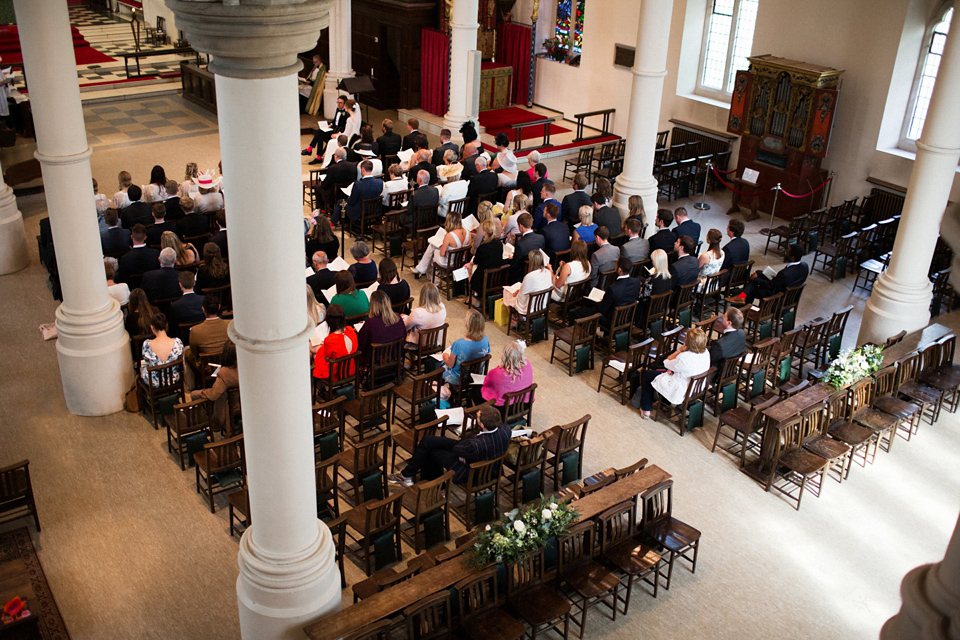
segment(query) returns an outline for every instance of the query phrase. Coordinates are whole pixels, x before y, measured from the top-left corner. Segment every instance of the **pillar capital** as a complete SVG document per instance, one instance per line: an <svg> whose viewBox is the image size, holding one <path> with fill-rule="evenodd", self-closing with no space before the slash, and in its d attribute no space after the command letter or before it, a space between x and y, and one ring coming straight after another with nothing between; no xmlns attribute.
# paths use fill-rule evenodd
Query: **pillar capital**
<svg viewBox="0 0 960 640"><path fill-rule="evenodd" d="M301 68L296 53L314 48L321 30L327 26L329 13L333 0L306 0L295 4L281 0L265 0L228 4L224 2L200 2L189 0L166 0L166 4L175 14L178 26L196 50L213 56L208 70L219 75L238 78L267 78L293 74Z"/></svg>

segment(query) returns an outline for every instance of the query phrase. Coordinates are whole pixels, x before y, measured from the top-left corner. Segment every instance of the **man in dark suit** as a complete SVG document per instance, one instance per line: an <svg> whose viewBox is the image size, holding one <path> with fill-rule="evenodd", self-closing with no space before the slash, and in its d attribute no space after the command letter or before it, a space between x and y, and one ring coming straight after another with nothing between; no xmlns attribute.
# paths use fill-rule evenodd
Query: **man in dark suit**
<svg viewBox="0 0 960 640"><path fill-rule="evenodd" d="M658 248L668 253L674 249L676 241L676 235L669 228L673 221L673 213L666 209L659 209L656 217L655 226L660 230L649 239L649 246L651 253Z"/></svg>
<svg viewBox="0 0 960 640"><path fill-rule="evenodd" d="M561 209L561 220L565 222L570 228L571 235L572 234L574 225L580 222L579 215L579 211L582 206L591 206L591 201L590 197L584 190L588 182L585 175L581 173L577 173L574 177L572 183L574 191L563 198Z"/></svg>
<svg viewBox="0 0 960 640"><path fill-rule="evenodd" d="M332 271L328 268L329 259L324 251L318 251L313 254L312 259L312 265L314 270L314 274L306 278L306 283L311 287L317 300L323 304L329 304L329 301L324 297L323 291L332 287L335 283L336 272Z"/></svg>
<svg viewBox="0 0 960 640"><path fill-rule="evenodd" d="M803 250L798 244L790 244L787 253L788 264L775 275L771 281L762 271L757 271L751 274L751 279L744 287L746 302L751 303L757 298L765 298L783 292L788 288L804 285L809 273L809 267L806 263L802 262Z"/></svg>
<svg viewBox="0 0 960 640"><path fill-rule="evenodd" d="M348 96L340 95L337 99L337 107L329 129L318 130L314 135L308 147L301 152L301 156L311 156L315 148L318 152L318 156L322 155L322 149L332 136L344 132L348 119L348 115L345 109L345 103Z"/></svg>
<svg viewBox="0 0 960 640"><path fill-rule="evenodd" d="M543 249L545 245L545 240L543 236L532 231L532 216L528 213L523 213L518 218L518 226L519 234L516 241L514 254L510 263L510 282L515 283L521 281L525 275L524 268L530 251Z"/></svg>
<svg viewBox="0 0 960 640"><path fill-rule="evenodd" d="M477 174L477 170L475 164L479 156L478 150L479 146L477 142L469 142L464 145L462 153L461 163L463 167L461 174L461 180L468 181Z"/></svg>
<svg viewBox="0 0 960 640"><path fill-rule="evenodd" d="M377 212L380 211L383 183L382 179L371 175L373 170L373 163L369 160L364 160L360 165L361 179L354 184L346 207L346 214L352 221L359 221L362 213L363 200L376 199Z"/></svg>
<svg viewBox="0 0 960 640"><path fill-rule="evenodd" d="M415 181L416 177L421 170L427 171L429 175L429 184L433 185L439 183L436 166L430 162L430 151L425 149L417 151L416 155L410 161L417 160L417 164L410 166L408 172L408 176L411 182Z"/></svg>
<svg viewBox="0 0 960 640"><path fill-rule="evenodd" d="M164 203L160 202L155 202L151 208L152 216L154 220L153 226L147 230L147 244L152 246L161 244L162 235L166 230L176 234L177 227L175 223L166 221L166 211Z"/></svg>
<svg viewBox="0 0 960 640"><path fill-rule="evenodd" d="M605 197L600 192L595 192L591 197L591 201L594 208L593 221L598 227L606 227L611 238L621 235L622 231L621 229L622 225L619 212L614 208L607 205Z"/></svg>
<svg viewBox="0 0 960 640"><path fill-rule="evenodd" d="M693 241L695 246L700 241L701 225L689 219L687 211L684 207L678 207L674 213L677 226L673 231L677 237L684 235L689 236Z"/></svg>
<svg viewBox="0 0 960 640"><path fill-rule="evenodd" d="M469 183L467 195L468 199L467 206L467 214L476 214L479 201L479 196L497 191L499 182L497 174L487 168L487 160L485 156L481 156L476 159L475 165L478 173L471 178Z"/></svg>
<svg viewBox="0 0 960 640"><path fill-rule="evenodd" d="M131 204L121 210L120 215L123 227L127 229L132 229L136 224L149 225L153 223L153 218L151 214L151 207L149 203L141 202L142 192L141 188L136 185L131 185L127 190L127 194Z"/></svg>
<svg viewBox="0 0 960 640"><path fill-rule="evenodd" d="M693 241L687 236L682 236L675 241L678 258L669 268L674 289L696 282L699 274L699 267L698 260L691 255L694 247Z"/></svg>
<svg viewBox="0 0 960 640"><path fill-rule="evenodd" d="M724 360L731 358L739 358L745 350L746 342L746 336L742 328L744 319L741 310L735 307L731 307L720 317L724 328L723 334L719 338L712 342L709 349L710 359L710 365L718 369L718 374Z"/></svg>
<svg viewBox="0 0 960 640"><path fill-rule="evenodd" d="M394 156L401 150L402 140L401 136L393 131L393 122L389 119L384 119L381 125L383 134L376 140L381 157Z"/></svg>
<svg viewBox="0 0 960 640"><path fill-rule="evenodd" d="M542 163L537 163L534 167L534 174L536 178L531 186L532 200L529 204L529 211L533 212L543 203L542 193L543 185L550 181L546 179L547 172L547 167Z"/></svg>
<svg viewBox="0 0 960 640"><path fill-rule="evenodd" d="M637 301L642 289L642 283L639 279L631 277L632 263L629 258L621 257L617 262L617 278L607 288L602 299L596 308L597 312L601 313L602 317L600 321L601 326L609 328L613 319L614 312L617 307L628 305Z"/></svg>
<svg viewBox="0 0 960 640"><path fill-rule="evenodd" d="M543 213L546 206L549 202L555 205L559 208L563 205L555 198L556 188L555 184L549 181L544 183L541 189L541 204L532 210L533 222L533 230L540 231L546 224L546 220Z"/></svg>
<svg viewBox="0 0 960 640"><path fill-rule="evenodd" d="M176 254L174 250L168 247L162 250L159 257L159 268L144 273L141 285L151 303L156 304L157 300L179 297L181 293L179 282L179 273L175 268Z"/></svg>
<svg viewBox="0 0 960 640"><path fill-rule="evenodd" d="M727 274L724 280L724 285L729 278L735 265L749 262L750 250L749 242L742 237L745 227L743 220L734 218L729 221L727 229L727 233L731 240L723 247L724 257L720 270L727 270Z"/></svg>
<svg viewBox="0 0 960 640"><path fill-rule="evenodd" d="M333 160L327 171L326 175L320 185L321 196L328 210L333 209L332 221L335 225L339 223L340 214L339 207L334 206L336 201L340 197L339 190L335 189L336 185L351 184L356 181L356 164L346 161L346 150L341 148L334 153Z"/></svg>
<svg viewBox="0 0 960 640"><path fill-rule="evenodd" d="M433 150L432 159L432 164L438 166L445 164L443 158L445 152L448 150L452 150L455 154L459 154L459 146L452 142L451 141L452 132L448 129L445 128L440 130L440 137L441 145Z"/></svg>
<svg viewBox="0 0 960 640"><path fill-rule="evenodd" d="M420 207L437 206L439 203L439 198L440 194L437 188L429 185L429 173L425 170L421 170L416 176L416 185L414 190L408 199L407 204L407 226L412 228L414 224L414 215Z"/></svg>
<svg viewBox="0 0 960 640"><path fill-rule="evenodd" d="M143 225L137 224L130 232L133 245L132 249L120 258L118 262L118 268L115 279L116 282L129 282L129 278L141 275L158 267L160 252L146 246L146 231Z"/></svg>
<svg viewBox="0 0 960 640"><path fill-rule="evenodd" d="M206 216L195 212L195 203L192 197L185 196L180 199L180 205L181 209L184 213L184 217L177 222L177 233L181 240L191 237L195 237L209 233L209 222ZM198 247L198 250L202 251L202 247Z"/></svg>
<svg viewBox="0 0 960 640"><path fill-rule="evenodd" d="M228 260L228 251L227 232L225 216L225 212L221 209L215 213L215 223L217 230L210 238L209 241L217 245L221 251L221 255L224 260Z"/></svg>
<svg viewBox="0 0 960 640"><path fill-rule="evenodd" d="M165 185L166 194L166 198L163 203L165 208L165 220L169 222L176 222L184 217L184 213L180 206L180 198L178 194L178 183L174 180L168 180Z"/></svg>
<svg viewBox="0 0 960 640"><path fill-rule="evenodd" d="M405 136L403 138L401 146L401 150L416 149L416 140L420 134L419 130L419 121L415 118L409 118L407 124L409 133Z"/></svg>
<svg viewBox="0 0 960 640"><path fill-rule="evenodd" d="M559 208L552 202L547 204L544 210L544 216L546 220L546 224L540 232L544 236L545 242L544 250L551 260L551 264L555 264L555 260L557 252L567 250L571 247L570 233L568 225L559 219Z"/></svg>
<svg viewBox="0 0 960 640"><path fill-rule="evenodd" d="M203 321L205 317L203 306L203 297L194 292L195 276L191 271L181 271L178 276L178 280L181 293L181 297L170 304L171 327L175 327L174 334L182 339L189 336L180 330L180 325Z"/></svg>
<svg viewBox="0 0 960 640"><path fill-rule="evenodd" d="M110 208L105 211L104 216L104 221L107 225L108 229L101 233L101 242L102 250L105 255L118 255L129 251L131 247L131 234L130 230L124 229L119 225L119 216L117 210Z"/></svg>

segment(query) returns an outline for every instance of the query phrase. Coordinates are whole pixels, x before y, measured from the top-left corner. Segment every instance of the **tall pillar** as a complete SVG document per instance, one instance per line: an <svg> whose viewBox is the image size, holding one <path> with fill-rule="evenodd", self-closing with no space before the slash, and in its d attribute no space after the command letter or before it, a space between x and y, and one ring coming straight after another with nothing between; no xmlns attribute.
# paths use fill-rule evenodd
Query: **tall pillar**
<svg viewBox="0 0 960 640"><path fill-rule="evenodd" d="M30 258L28 253L22 216L17 207L16 199L12 189L3 182L2 168L0 168L0 275L11 273L21 270L30 264Z"/></svg>
<svg viewBox="0 0 960 640"><path fill-rule="evenodd" d="M228 331L237 348L243 409L245 452L252 526L245 531L240 542L237 590L242 637L247 640L267 640L303 637L302 626L340 606L340 580L330 531L316 516L308 339L311 332L306 315L302 266L301 178L297 92L298 51L309 49L326 16L329 0L308 0L295 4L226 4L165 0L196 50L213 55L209 70L215 74L225 192L230 194L226 210L235 318Z"/></svg>
<svg viewBox="0 0 960 640"><path fill-rule="evenodd" d="M882 344L887 338L905 329L909 332L926 326L930 318L929 308L932 290L928 272L937 241L935 230L939 229L960 158L960 129L956 125L956 115L960 110L960 38L954 37L947 40L922 134L916 142L917 151L889 267L876 281L864 311L858 343L869 341ZM959 22L955 14L952 22Z"/></svg>
<svg viewBox="0 0 960 640"><path fill-rule="evenodd" d="M623 171L616 181L614 205L625 213L629 196L641 195L648 225L653 225L657 208L658 181L653 177L654 151L655 151L666 65L673 0L661 0L641 2L632 88Z"/></svg>
<svg viewBox="0 0 960 640"><path fill-rule="evenodd" d="M884 624L880 636L881 640L960 640L960 518L955 529L942 562L920 566L908 572L901 584L902 609Z"/></svg>
<svg viewBox="0 0 960 640"><path fill-rule="evenodd" d="M324 89L324 114L328 120L333 118L336 110L337 97L347 93L336 89L342 79L355 76L352 66L352 13L351 0L334 0L330 3L329 24L329 69L326 77Z"/></svg>
<svg viewBox="0 0 960 640"><path fill-rule="evenodd" d="M455 138L459 136L459 129L465 121L472 120L480 131L478 119L479 107L479 94L475 89L475 85L479 63L479 55L473 53L477 47L479 0L456 0L453 4L453 13L451 23L452 36L450 46L449 90L449 108L443 120L444 127L450 129Z"/></svg>
<svg viewBox="0 0 960 640"><path fill-rule="evenodd" d="M95 416L122 411L124 394L133 383L133 372L127 336L119 304L107 294L92 186L92 176L76 71L66 1L14 0L37 137L36 158L40 161L64 301L56 310L57 348L62 384L67 407L73 414Z"/></svg>

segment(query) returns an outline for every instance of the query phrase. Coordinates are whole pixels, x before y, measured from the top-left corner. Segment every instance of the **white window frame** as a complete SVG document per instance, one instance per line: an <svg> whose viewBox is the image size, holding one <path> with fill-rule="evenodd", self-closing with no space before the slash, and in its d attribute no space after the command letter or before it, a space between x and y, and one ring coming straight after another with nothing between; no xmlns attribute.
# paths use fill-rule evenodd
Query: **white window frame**
<svg viewBox="0 0 960 640"><path fill-rule="evenodd" d="M720 89L704 86L702 82L710 33L711 20L714 13L714 0L706 0L706 8L700 52L694 93L709 98L728 103L733 91L727 90L734 53L734 46L739 21L742 0L734 0L734 5L731 23L731 29L727 44L723 75L724 81L724 87Z"/></svg>
<svg viewBox="0 0 960 640"><path fill-rule="evenodd" d="M917 149L916 140L908 137L908 133L911 127L919 97L919 91L925 68L936 26L942 22L947 12L955 7L953 0L949 0L940 5L933 17L927 24L914 76L909 99L903 120L898 147L904 150L916 153ZM935 89L936 79L933 84ZM948 38L953 34L948 34Z"/></svg>

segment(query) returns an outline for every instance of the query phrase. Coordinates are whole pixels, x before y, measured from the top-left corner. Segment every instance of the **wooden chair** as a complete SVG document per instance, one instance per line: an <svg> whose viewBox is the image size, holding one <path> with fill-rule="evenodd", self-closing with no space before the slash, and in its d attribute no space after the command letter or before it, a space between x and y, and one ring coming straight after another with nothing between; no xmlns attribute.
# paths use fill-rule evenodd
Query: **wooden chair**
<svg viewBox="0 0 960 640"><path fill-rule="evenodd" d="M238 491L235 491L227 495L228 507L228 518L230 525L230 533L231 537L241 533L252 524L252 520L250 516L249 501L249 490L245 488Z"/></svg>
<svg viewBox="0 0 960 640"><path fill-rule="evenodd" d="M403 610L403 614L407 622L407 638L411 640L446 640L453 637L452 630L451 593L445 589L438 593L425 598Z"/></svg>
<svg viewBox="0 0 960 640"><path fill-rule="evenodd" d="M403 349L405 342L405 338L400 338L394 341L386 343L372 343L370 349L370 363L366 371L365 384L367 388L379 386L386 384L399 384L402 377Z"/></svg>
<svg viewBox="0 0 960 640"><path fill-rule="evenodd" d="M830 474L830 470L839 464L837 481L841 483L847 474L847 469L852 459L852 447L830 436L828 430L830 425L829 418L829 410L826 403L818 403L800 412L803 423L802 431L806 436L802 444L803 449L820 457L829 462L825 476Z"/></svg>
<svg viewBox="0 0 960 640"><path fill-rule="evenodd" d="M384 562L384 565L401 561L402 554L400 530L401 520L401 506L404 492L398 491L380 500L371 500L357 506L346 513L346 533L357 545L354 549L347 545L344 551L353 554L362 562L366 575L371 575L382 567L376 552L386 547L382 543L388 534L392 539L393 558ZM351 529L359 534L355 538L349 534Z"/></svg>
<svg viewBox="0 0 960 640"><path fill-rule="evenodd" d="M571 311L576 308L581 304L584 297L588 294L591 289L590 280L587 278L578 282L567 285L563 298L560 302L554 301L551 295L548 303L553 311L553 313L548 313L548 320L556 326L563 327L567 326Z"/></svg>
<svg viewBox="0 0 960 640"><path fill-rule="evenodd" d="M774 333L777 335L794 330L796 323L797 311L799 304L805 285L800 285L795 287L788 287L783 293L783 297L779 311L774 319Z"/></svg>
<svg viewBox="0 0 960 640"><path fill-rule="evenodd" d="M680 286L671 307L671 318L675 326L679 326L690 327L692 322L693 291L696 286L696 282Z"/></svg>
<svg viewBox="0 0 960 640"><path fill-rule="evenodd" d="M666 329L666 323L670 300L672 296L672 292L666 292L662 294L654 295L649 298L643 314L637 314L640 324L636 325L642 338L647 338L653 337L658 338ZM642 320L638 317L642 315Z"/></svg>
<svg viewBox="0 0 960 640"><path fill-rule="evenodd" d="M737 297L743 290L745 284L749 281L754 263L752 260L747 262L733 265L726 283L726 291L724 295L725 309L731 305L738 306L742 304L742 300Z"/></svg>
<svg viewBox="0 0 960 640"><path fill-rule="evenodd" d="M690 377L683 401L678 405L669 405L671 412L667 419L676 418L679 432L681 436L697 427L703 427L703 417L706 405L706 395L710 379L717 370L711 366L705 373ZM662 400L655 405L653 419L658 421L660 408L666 403Z"/></svg>
<svg viewBox="0 0 960 640"><path fill-rule="evenodd" d="M570 423L553 427L547 441L547 464L551 471L551 477L555 491L568 484L582 478L582 466L585 437L591 416L588 414ZM571 473L574 468L576 473Z"/></svg>
<svg viewBox="0 0 960 640"><path fill-rule="evenodd" d="M714 315L720 315L720 302L726 291L725 281L728 271L722 270L716 273L706 276L701 279L698 287L694 290L693 315L699 319L705 319L709 307L712 307L711 313Z"/></svg>
<svg viewBox="0 0 960 640"><path fill-rule="evenodd" d="M353 220L347 215L342 221L347 232L359 239L366 239L373 225L381 223L383 217L382 210L382 200L380 196L371 198L361 200L361 214L359 220Z"/></svg>
<svg viewBox="0 0 960 640"><path fill-rule="evenodd" d="M175 405L173 414L165 416L164 420L166 428L168 452L172 454L174 441L176 445L176 451L181 469L185 470L185 458L188 446L186 439L191 436L197 436L205 433L204 443L213 439L212 422L213 402L202 399Z"/></svg>
<svg viewBox="0 0 960 640"><path fill-rule="evenodd" d="M925 416L932 426L939 416L939 408L942 404L943 396L942 391L921 382L919 378L923 371L921 358L920 354L912 354L897 361L897 371L896 384L899 396L913 403L922 406L921 417ZM919 423L913 429L913 433L917 432Z"/></svg>
<svg viewBox="0 0 960 640"><path fill-rule="evenodd" d="M395 388L393 396L393 419L408 428L412 428L420 422L420 415L425 406L432 403L435 407L439 407L440 391L442 384L443 367L440 367L431 372L412 376L409 381ZM401 401L406 404L406 411L402 413L398 412Z"/></svg>
<svg viewBox="0 0 960 640"><path fill-rule="evenodd" d="M763 412L777 402L779 398L770 398L764 402L753 405L749 410L743 407L735 407L720 414L711 452L715 452L720 437L726 425L731 431L732 446L720 447L725 451L732 453L735 446L739 443L739 465L741 469L746 465L745 458L748 447L760 447L758 437L761 433L764 421Z"/></svg>
<svg viewBox="0 0 960 640"><path fill-rule="evenodd" d="M400 270L402 272L404 268L407 250L409 250L413 266L415 266L426 250L427 242L436 232L440 227L436 225L422 228L414 227L410 233L410 239L403 242L402 247ZM433 207L434 215L435 216L436 207Z"/></svg>
<svg viewBox="0 0 960 640"><path fill-rule="evenodd" d="M534 639L552 629L565 640L568 638L571 606L568 600L547 587L543 585L545 572L543 549L538 549L522 556L514 562L507 565L507 595L510 603L521 617L531 628L531 638Z"/></svg>
<svg viewBox="0 0 960 640"><path fill-rule="evenodd" d="M773 336L775 325L783 298L783 293L781 292L768 297L761 299L758 307L748 306L743 309L744 321L744 329L750 342L757 342Z"/></svg>
<svg viewBox="0 0 960 640"><path fill-rule="evenodd" d="M598 394L603 388L619 396L621 405L625 405L630 389L630 380L638 375L640 371L649 366L649 356L652 345L656 342L654 338L648 338L641 342L631 345L626 352L619 352L611 354L605 357L601 368L600 378L598 384ZM609 384L603 384L607 379L611 380Z"/></svg>
<svg viewBox="0 0 960 640"><path fill-rule="evenodd" d="M500 485L504 456L492 459L476 462L469 464L467 479L463 489L464 497L463 501L452 504L454 514L461 520L468 531L475 526L496 520L500 515Z"/></svg>
<svg viewBox="0 0 960 640"><path fill-rule="evenodd" d="M331 400L352 388L355 392L359 385L359 374L360 368L359 353L355 352L329 361L329 375L325 378L313 378L314 384L314 402Z"/></svg>
<svg viewBox="0 0 960 640"><path fill-rule="evenodd" d="M525 625L499 608L498 569L491 566L456 583L454 587L458 604L461 629L473 640L518 640L524 636L526 631Z"/></svg>
<svg viewBox="0 0 960 640"><path fill-rule="evenodd" d="M405 209L393 210L383 213L382 220L370 225L371 243L371 251L376 252L378 237L382 243L381 251L386 256L390 255L390 240L396 238L401 238L401 243L406 234L406 217L407 213ZM392 196L398 195L395 192Z"/></svg>
<svg viewBox="0 0 960 640"><path fill-rule="evenodd" d="M37 532L41 531L29 470L29 460L23 460L0 469L0 523L5 523L32 516Z"/></svg>
<svg viewBox="0 0 960 640"><path fill-rule="evenodd" d="M345 403L344 408L346 415L355 420L356 441L349 432L346 437L352 441L362 442L367 431L389 432L392 418L391 410L394 405L394 396L395 386L390 383L368 391L362 389L358 391L354 400L350 400Z"/></svg>
<svg viewBox="0 0 960 640"><path fill-rule="evenodd" d="M615 622L618 607L620 579L594 559L594 552L596 545L596 523L590 520L573 525L566 534L558 539L558 573L563 582L571 589L571 619L579 629L579 638L585 637L587 610L601 604L610 608Z"/></svg>
<svg viewBox="0 0 960 640"><path fill-rule="evenodd" d="M745 350L740 356L723 359L719 362L719 369L714 377L708 383L707 397L713 397L713 402L707 404L707 408L716 416L737 406L738 392L740 383L744 376L744 369L748 351Z"/></svg>
<svg viewBox="0 0 960 640"><path fill-rule="evenodd" d="M505 460L506 468L503 475L510 497L512 504L515 508L536 500L544 493L546 470L547 439L543 436L539 435L526 440L520 440L515 460L511 461L509 455Z"/></svg>
<svg viewBox="0 0 960 640"><path fill-rule="evenodd" d="M815 270L818 261L822 262L821 271L829 276L831 282L845 277L849 266L848 262L853 255L853 245L857 236L857 232L852 232L839 238L835 244L825 244L817 247L810 267Z"/></svg>
<svg viewBox="0 0 960 640"><path fill-rule="evenodd" d="M447 201L447 213L459 213L462 219L466 214L466 208L468 201L467 197L456 200Z"/></svg>
<svg viewBox="0 0 960 640"><path fill-rule="evenodd" d="M769 473L766 484L766 490L776 489L788 498L797 500L795 508L799 510L803 495L808 483L818 488L815 495L819 496L825 481L829 461L802 448L805 440L804 419L800 414L777 425ZM791 493L790 486L799 489L796 497ZM784 486L777 486L777 478L784 480ZM819 481L812 480L819 475Z"/></svg>
<svg viewBox="0 0 960 640"><path fill-rule="evenodd" d="M803 246L810 218L808 214L800 214L791 219L788 225L781 225L771 229L765 246L764 255L766 255L769 249L772 240L776 239L775 251L780 252L786 252L786 247L790 244L799 243Z"/></svg>
<svg viewBox="0 0 960 640"><path fill-rule="evenodd" d="M441 293L446 293L447 301L451 300L454 288L455 282L453 278L453 272L463 268L469 260L471 256L472 246L467 245L459 248L449 248L447 251L447 266L443 267L434 263L431 277L431 281L438 284L438 288ZM469 289L469 280L464 280L465 290Z"/></svg>
<svg viewBox="0 0 960 640"><path fill-rule="evenodd" d="M852 384L848 389L851 405L851 418L853 422L869 429L874 433L874 447L873 460L880 447L880 443L885 438L887 442L886 451L891 451L898 427L899 419L874 407L874 378L866 377ZM895 371L888 368L883 371L882 377L887 379L884 384L892 386ZM875 375L881 375L879 371Z"/></svg>
<svg viewBox="0 0 960 640"><path fill-rule="evenodd" d="M953 333L937 340L937 359L922 371L919 377L921 383L941 392L942 396L942 404L946 405L949 412L954 414L960 402L960 366L953 364L956 345L956 337Z"/></svg>
<svg viewBox="0 0 960 640"><path fill-rule="evenodd" d="M196 487L197 493L205 493L208 499L211 512L215 514L214 495L218 494L236 487L243 487L246 475L244 463L243 434L219 441L205 444L203 450L194 454L194 459L196 467Z"/></svg>
<svg viewBox="0 0 960 640"><path fill-rule="evenodd" d="M568 372L568 376L572 376L578 364L578 349L585 347L588 351L590 369L594 369L594 360L597 329L602 317L598 312L589 316L577 319L572 326L558 329L554 332L550 360L551 365L556 357L559 362L566 365ZM557 352L558 343L563 345L567 348L561 348L558 356ZM632 317L627 321L627 327L632 323ZM629 307L635 307L635 302Z"/></svg>
<svg viewBox="0 0 960 640"><path fill-rule="evenodd" d="M450 400L451 406L463 406L471 400L471 394L469 391L472 387L474 374L483 376L487 375L491 355L488 354L482 357L460 363L460 383L455 385L451 383L451 393Z"/></svg>
<svg viewBox="0 0 960 640"><path fill-rule="evenodd" d="M404 314L409 315L412 307L413 302L413 298L411 297L403 301L397 302L392 303L392 307L395 313L400 314Z"/></svg>
<svg viewBox="0 0 960 640"><path fill-rule="evenodd" d="M506 282L510 267L509 263L500 267L484 270L482 281L482 286L479 297L468 295L467 302L468 308L472 308L475 300L479 311L489 320L493 317L492 306L488 306L491 299L495 299L502 298L503 288Z"/></svg>
<svg viewBox="0 0 960 640"><path fill-rule="evenodd" d="M617 602L623 604L622 614L628 613L632 589L635 579L653 587L653 596L657 598L660 580L661 556L652 546L638 541L633 537L636 530L636 505L634 500L628 500L608 509L598 516L600 547L601 556L620 571L626 579L621 578L621 586L624 590L623 595L618 595Z"/></svg>
<svg viewBox="0 0 960 640"><path fill-rule="evenodd" d="M385 620L373 623L351 633L343 638L343 640L390 640L392 630L394 625L391 620Z"/></svg>
<svg viewBox="0 0 960 640"><path fill-rule="evenodd" d="M341 455L340 464L341 478L346 473L350 475L349 481L352 494L353 504L358 505L369 500L381 500L387 496L387 466L388 460L387 451L391 441L391 436L388 432L356 444Z"/></svg>
<svg viewBox="0 0 960 640"><path fill-rule="evenodd" d="M602 318L600 327L604 339L600 344L605 353L610 354L620 351L629 344L630 332L635 320L637 309L639 303L635 301L626 305L615 307L608 327L604 326Z"/></svg>
<svg viewBox="0 0 960 640"><path fill-rule="evenodd" d="M441 326L429 329L419 329L417 346L414 348L407 347L406 354L409 359L409 368L417 375L423 374L423 362L426 357L443 352L446 346L446 341L448 324L444 322Z"/></svg>
<svg viewBox="0 0 960 640"><path fill-rule="evenodd" d="M540 291L532 292L529 296L526 315L521 315L514 307L510 307L510 318L507 329L508 337L512 329L530 344L536 342L533 333L533 324L535 320L542 319L544 330L544 338L546 338L547 330L547 317L548 305L553 288L552 286Z"/></svg>
<svg viewBox="0 0 960 640"><path fill-rule="evenodd" d="M691 563L690 572L695 573L699 548L700 531L672 516L673 499L672 494L673 480L667 480L641 493L642 513L641 529L645 538L655 543L658 548L667 554L667 573L665 587L669 591L673 569L676 558L682 558Z"/></svg>
<svg viewBox="0 0 960 640"><path fill-rule="evenodd" d="M447 417L442 417L435 420L415 425L409 428L401 430L393 435L393 439L391 459L391 467L397 474L397 450L400 449L412 456L423 437L427 435L444 436L447 429Z"/></svg>
<svg viewBox="0 0 960 640"><path fill-rule="evenodd" d="M186 395L183 357L170 362L148 368L148 378L150 382L145 381L141 376L137 378L138 389L145 401L146 407L150 409L153 425L155 430L159 429L158 410L158 404L160 400L174 396L181 402L185 399Z"/></svg>
<svg viewBox="0 0 960 640"><path fill-rule="evenodd" d="M433 546L447 542L451 538L450 519L450 495L453 476L453 471L448 471L437 479L417 483L405 490L402 502L403 509L410 515L404 519L411 526L408 534L401 526L401 534L412 544L417 554ZM439 537L434 533L428 534L427 522L435 517L438 519Z"/></svg>
<svg viewBox="0 0 960 640"><path fill-rule="evenodd" d="M532 412L537 384L534 383L524 389L514 392L504 394L504 403L502 409L503 420L508 426L515 427L519 425L528 427L532 427Z"/></svg>
<svg viewBox="0 0 960 640"><path fill-rule="evenodd" d="M387 589L410 579L436 564L429 554L423 554L413 558L408 563L406 569L399 571L392 568L386 568L375 573L370 577L353 584L351 588L354 598L354 604ZM389 616L392 629L397 629L399 622L405 623L401 613Z"/></svg>
<svg viewBox="0 0 960 640"><path fill-rule="evenodd" d="M316 404L312 407L313 421L315 461L322 461L338 455L344 450L345 438L345 414L344 407L347 397L339 396L330 401Z"/></svg>
<svg viewBox="0 0 960 640"><path fill-rule="evenodd" d="M827 435L848 446L850 450L847 467L843 474L843 479L848 478L852 462L860 455L862 460L860 464L865 467L868 461L870 445L874 435L872 431L855 423L850 420L850 412L849 395L847 389L842 389L835 392L828 397L825 403L827 410Z"/></svg>

